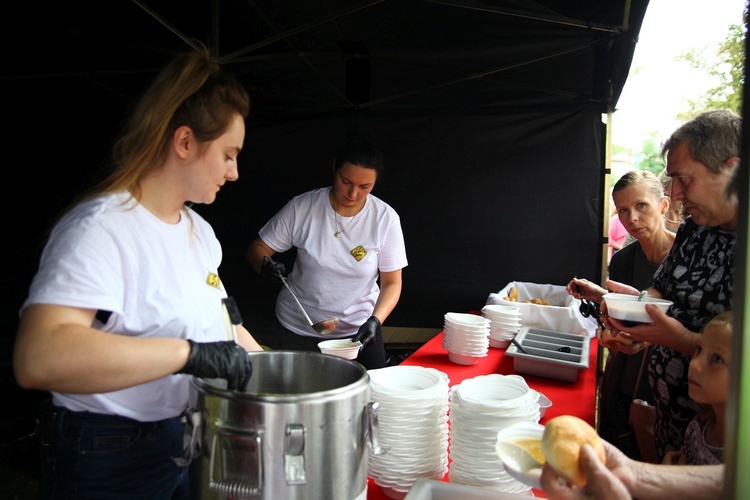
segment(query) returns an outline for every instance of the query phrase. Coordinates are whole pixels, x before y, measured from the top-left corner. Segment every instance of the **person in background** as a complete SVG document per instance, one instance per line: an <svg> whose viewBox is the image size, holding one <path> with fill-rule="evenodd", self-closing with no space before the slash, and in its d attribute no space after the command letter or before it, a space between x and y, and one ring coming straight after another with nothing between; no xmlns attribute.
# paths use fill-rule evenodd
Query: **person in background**
<svg viewBox="0 0 750 500"><path fill-rule="evenodd" d="M609 222L608 241L608 262L612 260L613 255L617 252L624 246L626 238L628 234L626 229L620 220L615 209L615 213L611 217Z"/></svg>
<svg viewBox="0 0 750 500"><path fill-rule="evenodd" d="M114 149L115 170L64 214L53 229L43 251L39 267L22 308L13 361L16 379L22 388L51 391L52 399L41 424L42 454L40 498L188 498L188 467L179 467L172 458L183 456L184 425L180 418L188 403L191 376L226 379L228 389L244 390L253 370L246 351L262 349L244 327L237 326L237 343L228 338L223 319L222 298L228 297L218 274L222 251L210 225L185 203L212 203L223 185L238 178L237 156L242 149L250 103L246 90L202 48L179 56L164 68L140 100Z"/></svg>
<svg viewBox="0 0 750 500"><path fill-rule="evenodd" d="M602 304L602 321L614 336L626 331L633 340L654 343L648 361L648 379L653 390L656 410L655 442L658 459L662 461L666 452L679 450L688 424L695 414L696 406L689 398L687 374L688 366L704 326L714 316L731 308L733 293L733 269L738 211L736 197L726 197L725 192L729 181L740 162L742 119L734 112L727 110L712 110L700 114L676 130L665 143L662 151L667 159L667 173L672 179L672 198L681 202L687 217L678 230L672 249L654 276L653 285L648 291L649 296L671 300L673 304L665 315L654 305L646 305L646 310L654 322L636 326L627 326L607 314L606 304ZM610 280L606 284L610 291L638 295L639 289Z"/></svg>
<svg viewBox="0 0 750 500"><path fill-rule="evenodd" d="M283 287L277 297L276 314L278 325L262 342L272 349L318 351L318 343L326 339L350 337L364 345L356 360L368 369L383 368L387 363L381 326L398 303L402 288L402 269L408 264L399 216L393 208L371 193L383 169L383 154L368 139L352 138L341 147L333 163L333 186L315 189L295 197L265 224L247 250L247 258L255 271L272 280L278 280L286 271L284 264L268 258L296 247L297 253L293 268L287 279L313 322L336 316L340 318L337 330L323 336L313 330L289 291Z"/></svg>
<svg viewBox="0 0 750 500"><path fill-rule="evenodd" d="M728 394L730 364L731 360L731 343L733 315L731 311L724 311L709 321L697 343L694 355L689 365L688 377L690 398L701 405L698 413L689 424L680 451L667 453L663 462L671 464L704 465L724 463L724 432L725 412Z"/></svg>
<svg viewBox="0 0 750 500"><path fill-rule="evenodd" d="M651 286L654 274L671 248L676 235L666 228L664 217L669 205L669 199L663 194L662 184L656 176L648 171L634 170L623 175L613 187L613 199L619 219L630 235L637 239L634 243L626 246L614 255L608 267L610 279L628 284L638 289L644 289ZM601 334L600 343L609 350L601 388L599 433L604 438L617 446L631 458L642 459L635 434L629 422L629 409L637 384L639 393L637 397L645 401L654 401L647 383L636 384L648 342L633 342L624 335L620 338L613 338L606 330ZM567 286L568 292L576 298L588 300L600 305L607 290L587 280L575 278Z"/></svg>
<svg viewBox="0 0 750 500"><path fill-rule="evenodd" d="M665 226L671 231L676 232L678 228L685 218L682 207L682 202L678 200L673 200L671 194L672 179L671 179L665 170L660 173L659 178L663 186L665 196L669 197L669 207L664 217L665 219Z"/></svg>

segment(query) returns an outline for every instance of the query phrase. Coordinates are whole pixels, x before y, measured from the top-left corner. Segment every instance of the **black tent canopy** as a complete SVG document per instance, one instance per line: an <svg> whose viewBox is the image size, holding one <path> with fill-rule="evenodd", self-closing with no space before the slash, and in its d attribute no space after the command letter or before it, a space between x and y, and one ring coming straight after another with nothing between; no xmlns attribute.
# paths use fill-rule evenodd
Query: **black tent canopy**
<svg viewBox="0 0 750 500"><path fill-rule="evenodd" d="M14 146L35 156L30 168L19 168L12 174L17 185L34 187L11 222L11 231L32 236L5 250L18 263L6 301L13 315L24 296L49 224L104 163L124 113L159 68L172 55L199 40L242 78L253 101L238 183L225 187L215 204L195 207L213 224L226 252L221 276L244 310L270 307L274 293L261 284L244 260L245 249L263 223L294 194L330 183L330 161L346 135L356 132L372 135L386 150L386 172L374 192L394 207L401 215L410 265L405 269L403 296L388 325L440 327L445 311L480 308L487 295L513 280L564 284L573 274L597 279L600 275L607 132L601 116L613 111L627 75L648 0L368 0L199 0L179 1L110 0L13 5L6 18L5 47L12 47L1 76L14 127Z"/></svg>

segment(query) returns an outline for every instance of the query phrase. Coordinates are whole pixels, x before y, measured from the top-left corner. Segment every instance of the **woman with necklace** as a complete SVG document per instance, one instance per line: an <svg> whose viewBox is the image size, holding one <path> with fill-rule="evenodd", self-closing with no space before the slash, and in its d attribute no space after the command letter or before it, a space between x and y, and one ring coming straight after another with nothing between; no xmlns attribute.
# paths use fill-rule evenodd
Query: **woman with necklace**
<svg viewBox="0 0 750 500"><path fill-rule="evenodd" d="M382 153L367 139L355 138L345 143L336 156L333 166L333 186L315 189L295 197L264 225L248 249L247 258L254 269L267 279L278 280L286 271L283 264L269 259L278 252L286 252L295 246L297 254L293 269L286 278L313 322L336 316L340 318L337 328L330 334L319 334L314 330L289 291L282 287L276 302L276 324L273 332L260 332L264 344L273 349L318 351L319 341L335 338L350 338L361 341L364 346L356 360L369 369L385 367L386 359L381 325L399 302L402 285L402 269L408 264L399 215L388 204L371 194L383 167Z"/></svg>

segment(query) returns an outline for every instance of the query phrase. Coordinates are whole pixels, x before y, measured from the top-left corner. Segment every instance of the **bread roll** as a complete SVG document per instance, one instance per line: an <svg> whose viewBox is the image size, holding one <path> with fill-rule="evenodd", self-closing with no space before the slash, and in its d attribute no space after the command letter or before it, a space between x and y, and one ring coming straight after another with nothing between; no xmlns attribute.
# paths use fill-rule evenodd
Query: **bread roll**
<svg viewBox="0 0 750 500"><path fill-rule="evenodd" d="M631 345L634 343L633 340L626 338L621 335L616 335L618 336L612 336L612 339L623 344L627 345Z"/></svg>
<svg viewBox="0 0 750 500"><path fill-rule="evenodd" d="M585 474L579 465L579 459L581 446L586 443L592 446L602 463L606 463L605 450L601 439L593 428L585 421L577 417L569 415L563 415L550 419L546 424L542 439L541 448L546 460L559 474L567 479L569 483L578 486L582 486L586 484Z"/></svg>
<svg viewBox="0 0 750 500"><path fill-rule="evenodd" d="M609 332L607 336L611 339L609 340L613 341L618 342L622 344L629 345L633 345L633 340L622 336L623 335L613 335Z"/></svg>

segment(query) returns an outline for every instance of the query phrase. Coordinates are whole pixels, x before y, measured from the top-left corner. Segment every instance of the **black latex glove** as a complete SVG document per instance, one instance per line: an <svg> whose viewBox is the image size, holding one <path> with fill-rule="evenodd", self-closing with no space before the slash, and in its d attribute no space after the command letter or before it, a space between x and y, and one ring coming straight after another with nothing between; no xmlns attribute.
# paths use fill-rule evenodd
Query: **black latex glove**
<svg viewBox="0 0 750 500"><path fill-rule="evenodd" d="M361 325L358 331L352 339L353 342L360 341L364 345L374 344L377 332L381 331L381 324L378 318L374 316L372 316L367 319L365 323Z"/></svg>
<svg viewBox="0 0 750 500"><path fill-rule="evenodd" d="M280 262L273 261L268 257L264 255L261 267L261 271L260 273L262 277L275 282L281 282L281 276L285 276L286 270L284 264Z"/></svg>
<svg viewBox="0 0 750 500"><path fill-rule="evenodd" d="M184 373L203 378L222 378L228 380L227 389L232 390L244 391L252 375L252 365L247 352L244 348L232 341L223 341L204 343L198 343L188 340L191 347L189 358L185 366L176 373Z"/></svg>

